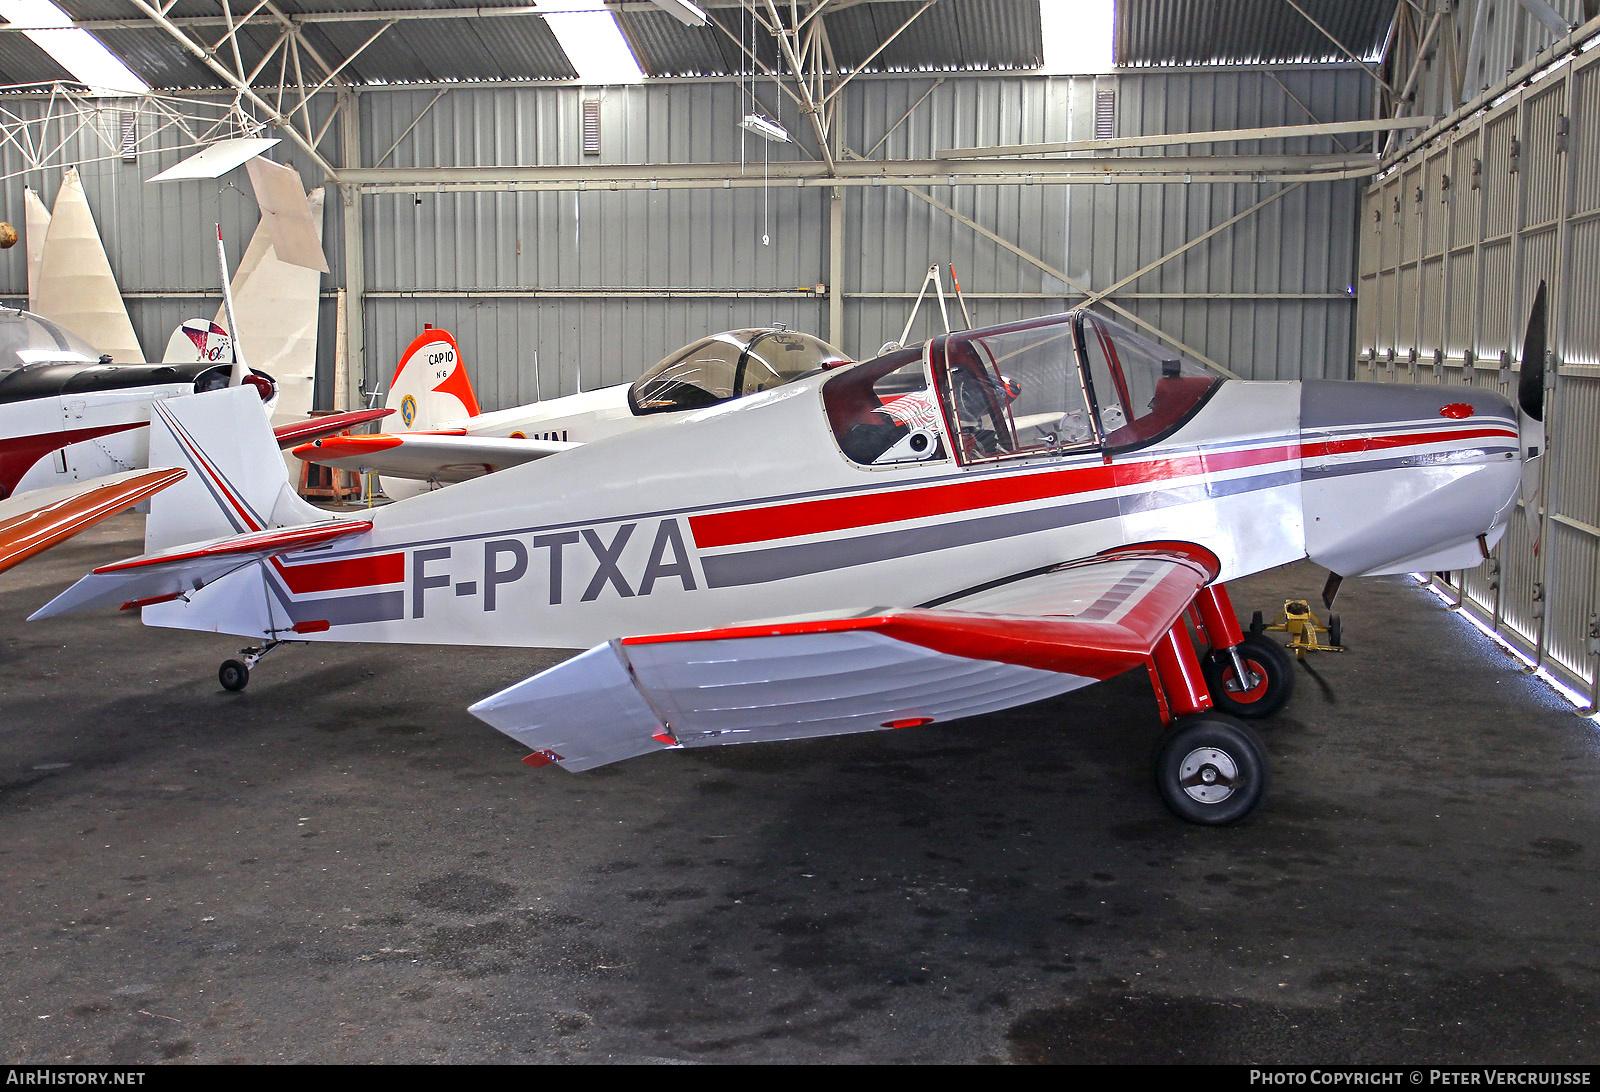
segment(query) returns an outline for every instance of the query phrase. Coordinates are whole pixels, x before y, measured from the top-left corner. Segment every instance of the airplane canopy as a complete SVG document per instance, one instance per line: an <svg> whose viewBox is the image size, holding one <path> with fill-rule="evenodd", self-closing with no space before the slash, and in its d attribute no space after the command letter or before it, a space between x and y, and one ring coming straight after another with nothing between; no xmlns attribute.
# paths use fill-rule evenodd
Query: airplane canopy
<svg viewBox="0 0 1600 1092"><path fill-rule="evenodd" d="M635 415L703 408L776 387L805 375L851 362L841 351L810 334L782 329L756 328L721 332L699 340L667 356L632 385L628 393L629 405Z"/></svg>
<svg viewBox="0 0 1600 1092"><path fill-rule="evenodd" d="M0 311L0 377L27 365L42 363L97 363L100 353L88 342L55 323L31 312L6 308Z"/></svg>

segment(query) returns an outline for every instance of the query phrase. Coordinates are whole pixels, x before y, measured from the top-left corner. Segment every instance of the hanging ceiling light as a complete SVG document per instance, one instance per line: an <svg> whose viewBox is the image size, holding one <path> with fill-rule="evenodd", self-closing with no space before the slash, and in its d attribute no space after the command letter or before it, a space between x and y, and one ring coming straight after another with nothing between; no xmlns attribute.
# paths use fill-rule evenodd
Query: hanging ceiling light
<svg viewBox="0 0 1600 1092"><path fill-rule="evenodd" d="M655 5L688 26L702 27L707 25L708 19L705 12L695 4L682 0L652 0Z"/></svg>
<svg viewBox="0 0 1600 1092"><path fill-rule="evenodd" d="M790 135L784 127L776 122L758 113L752 113L744 116L740 123L741 127L758 136L770 141L779 142L786 142L790 141Z"/></svg>

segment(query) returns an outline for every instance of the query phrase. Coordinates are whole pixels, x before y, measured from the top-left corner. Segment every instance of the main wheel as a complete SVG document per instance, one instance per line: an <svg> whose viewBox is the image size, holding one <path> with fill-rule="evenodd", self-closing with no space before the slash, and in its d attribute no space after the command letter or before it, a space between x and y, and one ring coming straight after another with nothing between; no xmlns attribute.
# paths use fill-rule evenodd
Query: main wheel
<svg viewBox="0 0 1600 1092"><path fill-rule="evenodd" d="M1232 658L1228 651L1215 650L1205 655L1201 667L1212 697L1219 711L1243 718L1260 718L1269 716L1281 709L1293 693L1295 681L1294 658L1281 644L1263 635L1251 633L1244 636L1238 650L1246 670L1257 681L1249 687L1242 686Z"/></svg>
<svg viewBox="0 0 1600 1092"><path fill-rule="evenodd" d="M1252 728L1230 717L1214 713L1199 713L1177 720L1157 751L1154 770L1157 789L1167 807L1184 820L1201 825L1224 825L1242 821L1258 807L1267 787L1268 771L1264 748Z"/></svg>
<svg viewBox="0 0 1600 1092"><path fill-rule="evenodd" d="M242 691L247 685L249 678L249 669L242 661L230 659L221 664L218 674L219 681L223 688L230 691Z"/></svg>

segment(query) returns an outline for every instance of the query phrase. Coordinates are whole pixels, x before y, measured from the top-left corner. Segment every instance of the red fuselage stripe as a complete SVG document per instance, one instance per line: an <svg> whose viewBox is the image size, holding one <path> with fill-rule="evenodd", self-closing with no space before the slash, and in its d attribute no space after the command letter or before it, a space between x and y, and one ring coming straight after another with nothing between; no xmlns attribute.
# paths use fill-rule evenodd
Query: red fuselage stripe
<svg viewBox="0 0 1600 1092"><path fill-rule="evenodd" d="M1051 472L995 477L943 485L864 494L689 517L697 548L710 549L960 513L1198 475L1327 456L1385 450L1475 438L1516 438L1513 429L1487 427L1288 444L1123 463L1084 466Z"/></svg>

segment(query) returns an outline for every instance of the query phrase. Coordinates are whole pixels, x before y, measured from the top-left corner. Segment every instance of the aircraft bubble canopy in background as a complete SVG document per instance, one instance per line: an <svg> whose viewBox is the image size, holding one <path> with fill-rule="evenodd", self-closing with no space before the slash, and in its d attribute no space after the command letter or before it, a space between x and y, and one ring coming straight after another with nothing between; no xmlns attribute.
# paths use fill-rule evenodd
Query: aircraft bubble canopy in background
<svg viewBox="0 0 1600 1092"><path fill-rule="evenodd" d="M346 471L379 473L386 493L395 500L507 468L660 422L675 414L705 408L767 390L851 362L843 353L810 333L765 327L724 331L700 339L667 355L635 381L486 413L480 412L458 345L448 331L428 329L407 347L384 401L404 431L326 439L293 450L299 458Z"/></svg>

